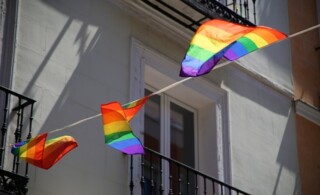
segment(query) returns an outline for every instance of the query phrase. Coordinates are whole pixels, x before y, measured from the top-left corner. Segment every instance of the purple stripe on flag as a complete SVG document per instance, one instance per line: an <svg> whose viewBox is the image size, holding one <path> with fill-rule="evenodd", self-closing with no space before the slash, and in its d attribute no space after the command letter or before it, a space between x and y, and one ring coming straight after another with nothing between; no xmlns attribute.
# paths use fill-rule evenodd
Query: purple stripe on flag
<svg viewBox="0 0 320 195"><path fill-rule="evenodd" d="M130 146L126 148L125 148L121 151L123 152L130 155L133 154L144 154L144 150L142 146L140 145L133 145L135 146Z"/></svg>

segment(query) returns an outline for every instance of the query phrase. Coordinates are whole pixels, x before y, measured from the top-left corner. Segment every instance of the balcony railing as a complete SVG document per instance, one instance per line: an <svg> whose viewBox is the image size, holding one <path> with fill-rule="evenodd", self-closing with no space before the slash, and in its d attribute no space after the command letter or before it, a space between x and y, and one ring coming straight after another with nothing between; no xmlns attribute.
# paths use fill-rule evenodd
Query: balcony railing
<svg viewBox="0 0 320 195"><path fill-rule="evenodd" d="M184 164L175 160L162 155L146 147L144 156L140 156L141 168L141 172L140 185L135 187L133 180L133 174L134 170L133 163L133 158L136 158L131 155L131 164L130 168L131 174L131 180L129 185L131 194L134 194L135 188L141 188L137 191L140 191L142 195L150 195L173 194L195 195L202 194L215 194L226 195L233 194L242 195L247 195L248 193L229 185L214 178L206 174L200 172L191 167Z"/></svg>
<svg viewBox="0 0 320 195"><path fill-rule="evenodd" d="M211 19L215 18L219 18L244 25L253 26L256 21L256 15L255 6L256 0L218 0L220 1L214 0L182 0L182 1L195 9L203 14L207 17ZM250 21L250 15L253 15L253 19L254 23Z"/></svg>
<svg viewBox="0 0 320 195"><path fill-rule="evenodd" d="M1 129L0 146L0 194L6 194L23 195L27 193L28 173L28 164L21 163L19 159L11 154L10 153L10 145L14 143L19 142L23 140L27 140L31 138L31 133L33 117L33 106L36 101L27 97L17 93L4 87L0 86L0 117L0 121L2 125Z"/></svg>
<svg viewBox="0 0 320 195"><path fill-rule="evenodd" d="M239 15L248 21L250 21L255 24L256 22L256 0L219 0L218 2L222 4L226 7L227 7L231 10ZM208 0L207 1L208 3Z"/></svg>
<svg viewBox="0 0 320 195"><path fill-rule="evenodd" d="M142 2L169 18L188 29L194 31L204 22L210 19L217 18L224 19L233 22L249 26L254 26L256 22L256 0L182 0L178 1L174 0L142 0Z"/></svg>

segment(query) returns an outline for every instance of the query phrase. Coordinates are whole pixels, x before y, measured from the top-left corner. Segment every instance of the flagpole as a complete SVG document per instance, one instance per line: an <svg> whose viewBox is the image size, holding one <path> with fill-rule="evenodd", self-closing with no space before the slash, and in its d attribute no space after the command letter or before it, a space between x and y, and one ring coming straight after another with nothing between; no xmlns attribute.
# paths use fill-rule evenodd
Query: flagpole
<svg viewBox="0 0 320 195"><path fill-rule="evenodd" d="M98 117L101 116L101 113L98 114L84 119L83 119L73 123L61 128L50 131L47 133L53 133L65 130L69 128L77 125L87 121ZM187 81L192 79L194 77L188 77L181 80L167 86L151 94L150 96L156 95L166 91L179 85ZM281 41L289 39L305 33L320 27L320 24L313 26L304 30L300 31L290 35L285 39L279 41L272 44L266 46L274 45L273 44L281 42ZM215 70L230 64L233 61L225 61L225 62L218 64L210 71Z"/></svg>

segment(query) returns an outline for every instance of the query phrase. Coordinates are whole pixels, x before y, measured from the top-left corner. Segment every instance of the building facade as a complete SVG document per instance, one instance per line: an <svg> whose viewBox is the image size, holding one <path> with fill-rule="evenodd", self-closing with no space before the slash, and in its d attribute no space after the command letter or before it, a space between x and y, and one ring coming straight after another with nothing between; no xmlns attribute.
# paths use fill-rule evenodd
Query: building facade
<svg viewBox="0 0 320 195"><path fill-rule="evenodd" d="M316 140L318 140L320 136L320 121L319 102L320 98L319 77L320 73L319 38L319 30L315 30L291 40L291 50L295 99L296 111L297 142L298 148L298 155L300 171L301 185L301 192L304 194L316 194L320 193L320 188L317 184L319 180L319 170L320 160L318 156L320 150L319 145ZM297 1L289 1L290 32L293 33L317 24L319 24L319 8L320 2L315 0L316 1L307 1L304 5ZM302 14L298 11L302 8L309 11L305 14Z"/></svg>
<svg viewBox="0 0 320 195"><path fill-rule="evenodd" d="M315 141L306 146L303 138L310 139L318 135L319 125L308 121L296 112L295 100L301 99L315 106L319 107L319 78L315 72L313 76L318 81L308 93L303 93L304 86L298 70L300 66L296 52L300 51L295 40L286 40L250 54L231 64L214 70L205 76L194 78L152 97L132 122L132 129L145 146L166 157L182 163L202 173L250 194L308 194L308 185L314 185L319 174L311 174L307 168L318 166L315 155L319 149ZM34 100L31 131L33 136L67 126L75 122L98 114L102 103L118 101L122 104L138 99L149 93L156 92L171 84L184 79L179 77L180 64L189 45L193 32L192 27L180 23L157 9L156 1L94 0L90 1L16 0L14 6L3 0L3 10L13 9L9 28L2 22L2 34L1 85ZM190 177L188 171L173 168L167 163L153 162L151 154L130 157L105 145L101 118L97 117L49 136L72 135L80 145L49 170L43 170L30 165L28 169L28 194L37 195L78 194L147 194L170 193L197 194L214 193L229 193L220 184L198 178L197 174ZM231 4L227 1L219 1L224 5L253 23L271 27L289 34L305 29L310 25L302 25L304 18L299 21L292 20L299 6L291 1L247 1L249 12L241 11L243 4ZM5 155L10 156L9 146L14 142L14 133L19 125L12 123L17 116L3 116L8 119ZM191 18L197 19L200 9L196 11L184 2L170 0L166 2ZM311 59L315 70L319 70L318 53ZM11 170L12 160L5 160L1 168ZM14 32L10 42L6 37L6 29ZM313 31L314 43L319 39L318 31ZM19 100L10 100L10 108L14 108ZM3 54L8 45L12 47L10 51L7 57ZM312 134L305 134L304 128L307 124ZM310 27L317 23L316 17ZM311 148L312 154L307 153Z"/></svg>

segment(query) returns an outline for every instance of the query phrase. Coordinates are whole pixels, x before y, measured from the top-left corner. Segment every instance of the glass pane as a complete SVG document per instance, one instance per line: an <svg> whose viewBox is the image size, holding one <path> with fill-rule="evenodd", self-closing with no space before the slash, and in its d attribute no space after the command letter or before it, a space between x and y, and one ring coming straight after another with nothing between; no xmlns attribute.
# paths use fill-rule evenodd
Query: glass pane
<svg viewBox="0 0 320 195"><path fill-rule="evenodd" d="M194 167L194 113L176 104L171 102L170 105L170 133L171 137L170 144L171 158L172 158L189 166ZM187 190L187 187L195 186L194 174L189 173L183 168L174 164L170 164L170 174L172 177L172 186L173 194L187 194L191 188Z"/></svg>
<svg viewBox="0 0 320 195"><path fill-rule="evenodd" d="M149 148L158 152L160 152L160 96L156 95L150 97L150 99L146 102L145 107L144 128L144 145ZM152 92L146 89L145 90L145 95L148 95L152 93Z"/></svg>
<svg viewBox="0 0 320 195"><path fill-rule="evenodd" d="M146 102L145 106L144 127L144 145L149 148L158 152L160 152L160 126L161 122L160 117L160 96L155 95L150 97L150 99ZM159 157L156 156L146 151L146 152L143 156L144 166L143 170L144 177L143 194L147 194L160 195L161 176L160 169L161 171L160 161ZM152 92L146 89L145 90L145 95L151 94Z"/></svg>
<svg viewBox="0 0 320 195"><path fill-rule="evenodd" d="M189 166L194 167L194 113L176 104L171 102L170 105L170 129L171 139L170 141L171 157L176 160L188 165Z"/></svg>

